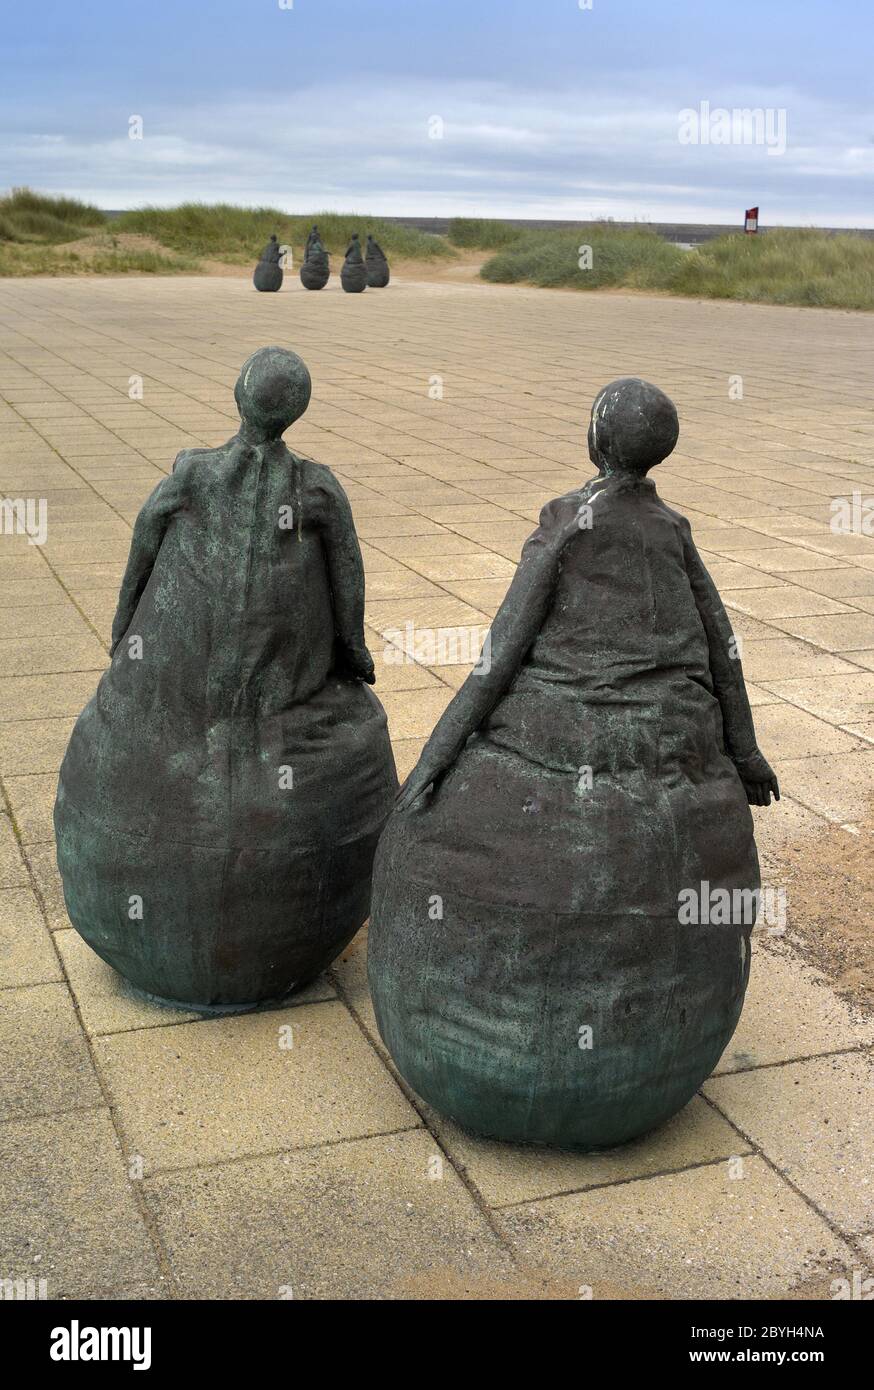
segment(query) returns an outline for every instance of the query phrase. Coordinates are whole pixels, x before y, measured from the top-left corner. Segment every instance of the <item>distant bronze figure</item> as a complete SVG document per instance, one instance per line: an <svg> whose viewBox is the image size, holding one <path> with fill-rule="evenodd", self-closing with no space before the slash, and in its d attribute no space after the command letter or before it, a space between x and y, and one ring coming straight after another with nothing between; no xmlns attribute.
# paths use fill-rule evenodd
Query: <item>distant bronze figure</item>
<svg viewBox="0 0 874 1390"><path fill-rule="evenodd" d="M111 664L74 729L60 773L55 815L58 858L70 920L89 945L135 986L165 1001L206 1011L245 1008L281 999L321 972L356 932L368 914L373 851L397 788L384 711L368 687L375 675L363 630L364 582L361 557L347 496L329 468L291 453L280 436L307 409L312 384L306 366L295 353L269 346L246 361L234 391L242 422L238 434L222 447L184 450L138 514L112 632Z"/></svg>
<svg viewBox="0 0 874 1390"><path fill-rule="evenodd" d="M330 276L329 256L318 235L318 229L314 226L307 239L304 261L301 266L299 274L301 282L307 290L315 291L324 288Z"/></svg>
<svg viewBox="0 0 874 1390"><path fill-rule="evenodd" d="M367 275L367 286L373 288L384 288L389 284L390 274L387 260L381 248L372 236L368 234L365 255L365 263Z"/></svg>
<svg viewBox="0 0 874 1390"><path fill-rule="evenodd" d="M359 238L357 233L352 236L341 272L341 286L347 293L361 293L367 286L367 273L361 250Z"/></svg>
<svg viewBox="0 0 874 1390"><path fill-rule="evenodd" d="M589 452L599 474L579 490L546 504L495 620L483 658L444 712L402 792L377 852L370 934L369 975L380 1032L403 1077L428 1102L470 1130L505 1139L585 1149L616 1145L661 1123L686 1103L714 1067L737 1025L747 983L759 874L749 803L763 807L779 795L776 778L757 744L736 641L718 593L695 547L688 521L661 501L646 472L670 454L678 437L677 411L661 390L638 379L619 379L600 392L590 417Z"/></svg>
<svg viewBox="0 0 874 1390"><path fill-rule="evenodd" d="M270 240L262 252L253 276L253 283L258 291L274 292L280 290L283 280L283 270L281 262L282 250L275 234L272 234Z"/></svg>

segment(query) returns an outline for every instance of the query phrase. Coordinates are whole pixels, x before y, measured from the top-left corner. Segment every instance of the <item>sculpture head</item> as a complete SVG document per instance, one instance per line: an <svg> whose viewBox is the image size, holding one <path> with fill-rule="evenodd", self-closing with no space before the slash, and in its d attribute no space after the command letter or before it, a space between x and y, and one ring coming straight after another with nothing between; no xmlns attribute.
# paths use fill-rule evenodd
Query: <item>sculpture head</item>
<svg viewBox="0 0 874 1390"><path fill-rule="evenodd" d="M589 457L602 474L622 473L641 477L670 454L676 445L679 433L679 423L676 408L666 394L654 385L639 378L628 377L615 380L599 392L593 405L588 434Z"/></svg>
<svg viewBox="0 0 874 1390"><path fill-rule="evenodd" d="M308 368L296 353L271 345L257 351L244 363L235 387L235 399L244 427L266 439L279 438L286 429L305 412L310 400L312 385Z"/></svg>

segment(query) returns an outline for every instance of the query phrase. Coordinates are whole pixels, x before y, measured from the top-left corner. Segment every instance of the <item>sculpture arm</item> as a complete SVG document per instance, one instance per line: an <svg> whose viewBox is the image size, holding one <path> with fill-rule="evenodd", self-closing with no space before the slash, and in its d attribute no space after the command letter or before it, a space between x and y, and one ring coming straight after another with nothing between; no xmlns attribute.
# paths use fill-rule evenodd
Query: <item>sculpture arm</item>
<svg viewBox="0 0 874 1390"><path fill-rule="evenodd" d="M159 483L142 507L135 522L129 556L119 595L116 613L112 624L110 656L114 654L130 625L149 579L162 542L171 518L183 504L182 475L175 470L184 456L180 455L171 474Z"/></svg>
<svg viewBox="0 0 874 1390"><path fill-rule="evenodd" d="M758 747L753 720L734 632L718 592L692 540L691 529L686 521L684 528L684 555L686 568L696 605L707 637L710 669L715 691L722 713L726 752L737 769L751 804L768 805L772 795L779 801L779 790L776 777Z"/></svg>
<svg viewBox="0 0 874 1390"><path fill-rule="evenodd" d="M522 666L527 653L538 634L552 602L562 549L579 525L577 517L581 494L548 503L541 514L539 527L525 543L517 570L487 637L489 662L473 669L443 713L398 798L398 810L405 810L452 766L467 741L491 713Z"/></svg>
<svg viewBox="0 0 874 1390"><path fill-rule="evenodd" d="M364 609L365 583L363 562L348 498L339 482L330 474L330 486L326 488L322 534L332 594L337 652L337 663L340 674L373 684L375 680L374 662L365 642L364 629Z"/></svg>

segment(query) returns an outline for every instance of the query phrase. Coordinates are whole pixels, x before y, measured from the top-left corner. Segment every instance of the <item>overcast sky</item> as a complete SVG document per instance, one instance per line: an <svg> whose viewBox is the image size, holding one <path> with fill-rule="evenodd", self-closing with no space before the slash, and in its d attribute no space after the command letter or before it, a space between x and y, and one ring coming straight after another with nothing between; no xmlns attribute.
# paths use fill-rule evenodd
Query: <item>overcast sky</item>
<svg viewBox="0 0 874 1390"><path fill-rule="evenodd" d="M2 182L80 196L109 209L195 200L277 205L289 211L341 210L394 214L636 219L737 222L748 205L760 204L762 222L874 227L874 0L592 0L588 10L577 0L292 0L220 0L42 0L5 7L1 33L0 164ZM771 109L775 136L785 119L785 151L770 153L767 144L681 144L679 112L709 106ZM142 140L128 138L132 116L142 117Z"/></svg>

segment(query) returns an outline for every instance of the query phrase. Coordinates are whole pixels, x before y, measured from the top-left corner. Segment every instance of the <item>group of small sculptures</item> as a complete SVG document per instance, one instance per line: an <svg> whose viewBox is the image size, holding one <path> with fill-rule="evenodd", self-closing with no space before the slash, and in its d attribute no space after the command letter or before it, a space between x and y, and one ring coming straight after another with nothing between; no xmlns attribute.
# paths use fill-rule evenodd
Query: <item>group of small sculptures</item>
<svg viewBox="0 0 874 1390"><path fill-rule="evenodd" d="M361 293L367 288L384 288L389 284L390 272L385 254L372 236L368 234L366 248L362 255L358 232L354 233L348 246L340 277L343 290L349 293ZM314 224L307 237L303 262L299 273L301 282L306 290L322 290L330 278L329 254L322 242L318 227ZM283 282L282 249L274 233L261 254L253 276L254 287L260 291L274 292L280 289Z"/></svg>
<svg viewBox="0 0 874 1390"><path fill-rule="evenodd" d="M659 389L635 377L615 380L594 400L587 439L595 477L545 506L491 629L489 654L451 699L401 792L364 632L364 572L349 501L330 469L289 451L281 436L309 405L311 376L297 354L269 346L244 363L235 390L241 428L223 447L184 450L138 514L112 632L111 663L73 731L60 774L54 823L69 918L90 946L137 989L157 1001L212 1014L278 1004L324 971L370 915L369 980L381 1035L401 1074L422 1098L468 1129L501 1139L585 1150L613 1146L664 1122L689 1100L716 1063L739 1019L749 972L751 921L733 909L730 921L683 920L677 898L691 884L748 895L760 886L750 807L780 796L772 770L759 750L730 623L684 518L662 502L647 472L670 454L679 435L676 408Z"/></svg>

